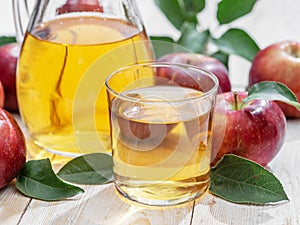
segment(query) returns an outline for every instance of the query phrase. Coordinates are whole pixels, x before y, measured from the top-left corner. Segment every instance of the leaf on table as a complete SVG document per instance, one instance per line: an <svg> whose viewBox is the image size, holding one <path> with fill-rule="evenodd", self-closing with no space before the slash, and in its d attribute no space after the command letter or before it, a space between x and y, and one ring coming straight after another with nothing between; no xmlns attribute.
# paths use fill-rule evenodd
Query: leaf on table
<svg viewBox="0 0 300 225"><path fill-rule="evenodd" d="M185 22L186 18L183 11L182 7L180 5L177 0L155 0L155 3L173 25L179 30L184 22Z"/></svg>
<svg viewBox="0 0 300 225"><path fill-rule="evenodd" d="M294 93L284 84L278 82L270 81L264 81L254 84L248 91L248 95L243 101L244 103L257 99L261 99L271 101L280 101L291 105L295 107L299 110L300 110L300 104L297 99Z"/></svg>
<svg viewBox="0 0 300 225"><path fill-rule="evenodd" d="M91 154L88 154L75 158L62 167L57 174L60 178L64 180L72 183L83 184L103 184L112 181L113 177L113 167L112 158L110 155L101 153L95 153Z"/></svg>
<svg viewBox="0 0 300 225"><path fill-rule="evenodd" d="M187 23L183 26L183 27L181 35L177 43L180 45L185 47L191 50L192 52L197 53L204 53L208 40L210 37L210 32L207 30L206 30L202 32L198 32L193 24Z"/></svg>
<svg viewBox="0 0 300 225"><path fill-rule="evenodd" d="M279 180L270 172L263 167L256 163L238 156L229 154L224 156L211 171L211 176L210 174L211 181L210 192L213 194L233 203L242 203L249 204L249 203L265 205L266 204L276 203L289 200Z"/></svg>
<svg viewBox="0 0 300 225"><path fill-rule="evenodd" d="M1 36L0 39L0 46L3 45L10 43L15 43L16 42L16 38L13 36Z"/></svg>
<svg viewBox="0 0 300 225"><path fill-rule="evenodd" d="M217 18L220 24L226 24L231 22L251 12L257 0L223 0L218 3L217 16Z"/></svg>
<svg viewBox="0 0 300 225"><path fill-rule="evenodd" d="M252 61L254 57L260 49L259 48L253 39L244 31L240 29L234 28L227 30L219 39L213 39L213 43L222 51L228 54L232 54L237 55L244 58L249 61Z"/></svg>
<svg viewBox="0 0 300 225"><path fill-rule="evenodd" d="M26 196L38 199L49 201L60 200L68 198L84 192L84 190L80 188L66 183L61 180L57 177L52 169L51 164L49 159L44 159L40 160L34 160L28 161L25 165L23 169L17 177L16 188Z"/></svg>

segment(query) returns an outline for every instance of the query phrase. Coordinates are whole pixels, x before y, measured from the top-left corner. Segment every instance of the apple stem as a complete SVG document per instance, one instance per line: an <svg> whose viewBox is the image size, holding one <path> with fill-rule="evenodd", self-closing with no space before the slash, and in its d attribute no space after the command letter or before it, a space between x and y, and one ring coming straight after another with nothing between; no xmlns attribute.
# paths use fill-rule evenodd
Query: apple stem
<svg viewBox="0 0 300 225"><path fill-rule="evenodd" d="M238 92L236 91L235 90L233 94L234 96L234 109L237 110L238 110L238 101L237 96L238 98Z"/></svg>

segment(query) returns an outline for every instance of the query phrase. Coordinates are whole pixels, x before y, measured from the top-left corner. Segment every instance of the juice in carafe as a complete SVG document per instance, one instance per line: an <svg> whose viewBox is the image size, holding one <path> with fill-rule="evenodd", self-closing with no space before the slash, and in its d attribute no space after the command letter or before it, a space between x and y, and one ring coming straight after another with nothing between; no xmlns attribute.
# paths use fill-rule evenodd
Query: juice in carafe
<svg viewBox="0 0 300 225"><path fill-rule="evenodd" d="M110 63L100 64L108 71L122 66L152 59L152 51L144 30L140 31L137 27L119 19L88 16L86 17L65 17L45 23L33 29L32 33L25 34L22 51L20 55L17 79L18 87L18 100L21 116L32 137L34 143L51 152L67 156L74 156L93 152L110 151L110 139L109 135L110 129L106 92L102 91L107 74L101 73L102 69L98 68L93 76L101 79L98 90L89 90L88 83L85 88L92 95L98 95L96 102L91 102L88 98L82 99L78 98L76 104L81 106L76 108L76 112L73 112L74 100L79 83L90 66L99 58L108 55L113 59ZM95 128L91 126L86 116L90 104L95 104L93 123ZM96 140L90 134L96 130L103 147L94 144ZM78 146L76 142L76 134L80 139L83 148ZM114 54L112 50L121 46L127 46ZM93 78L89 83L93 85ZM77 125L74 127L74 119Z"/></svg>

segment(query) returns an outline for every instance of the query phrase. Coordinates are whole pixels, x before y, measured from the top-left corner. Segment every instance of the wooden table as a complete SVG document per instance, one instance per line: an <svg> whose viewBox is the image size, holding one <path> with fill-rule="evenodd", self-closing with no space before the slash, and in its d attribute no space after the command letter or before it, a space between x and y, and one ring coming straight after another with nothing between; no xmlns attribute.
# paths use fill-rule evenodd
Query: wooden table
<svg viewBox="0 0 300 225"><path fill-rule="evenodd" d="M271 206L254 206L233 204L213 196L208 193L201 199L182 206L166 208L153 208L143 207L129 203L120 198L114 189L113 184L93 186L83 186L85 193L69 200L52 202L46 202L25 197L16 190L13 182L7 187L0 191L0 224L9 225L42 225L68 224L89 225L97 224L106 225L149 225L222 225L226 224L237 225L252 225L256 224L271 225L295 225L300 224L300 196L299 192L300 180L300 153L299 149L300 143L300 120L289 120L288 129L285 143L278 155L269 165L270 170L280 179L290 200L288 203ZM245 27L256 39L259 45L263 47L273 42L285 39L299 39L300 22L300 15L298 11L300 7L300 2L295 0L263 0L258 2L252 16L240 20L234 25ZM176 37L176 33L163 18L153 7L153 0L137 0L144 18L149 34L157 34L162 31L164 35L172 33ZM239 61L232 70L231 80L234 85L246 84L249 65ZM10 1L1 1L0 18L3 22L9 17L8 23L2 23L5 35L14 31L10 11ZM54 168L59 168L60 164L54 164ZM211 0L206 3L211 4L216 0ZM272 25L276 24L276 28Z"/></svg>
<svg viewBox="0 0 300 225"><path fill-rule="evenodd" d="M112 183L103 185L89 186L81 186L86 192L68 200L61 201L49 202L33 199L26 197L17 191L13 182L7 187L0 191L0 224L8 225L21 224L28 225L43 224L56 225L66 224L91 225L95 224L104 225L202 225L222 225L226 224L247 225L261 224L266 225L295 225L300 224L300 196L299 192L300 178L300 162L300 153L299 149L300 141L299 135L300 125L300 120L288 121L288 126L287 137L284 146L274 160L270 163L269 168L281 181L288 195L290 201L279 205L269 206L240 205L227 202L208 193L202 198L190 203L179 206L162 208L158 207L143 207L127 201L118 195L114 188ZM40 157L53 157L54 169L58 169L60 166L54 155L46 155ZM23 129L22 123L17 115L15 115Z"/></svg>

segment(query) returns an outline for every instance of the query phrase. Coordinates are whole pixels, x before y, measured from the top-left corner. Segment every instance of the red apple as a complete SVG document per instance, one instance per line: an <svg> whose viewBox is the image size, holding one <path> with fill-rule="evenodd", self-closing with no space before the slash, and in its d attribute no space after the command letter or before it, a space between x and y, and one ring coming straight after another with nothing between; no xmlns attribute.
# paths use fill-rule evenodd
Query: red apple
<svg viewBox="0 0 300 225"><path fill-rule="evenodd" d="M67 2L62 6L56 10L57 14L61 14L73 12L103 12L103 8L102 7L99 3L99 0L67 0Z"/></svg>
<svg viewBox="0 0 300 225"><path fill-rule="evenodd" d="M280 82L286 85L295 93L296 97L300 100L300 84L299 80L300 68L300 43L295 41L285 41L281 42L275 43L259 51L254 58L250 69L249 80L249 87L256 83L263 81L275 81ZM292 106L282 103L278 103L287 117L294 118L300 118L300 113L297 109Z"/></svg>
<svg viewBox="0 0 300 225"><path fill-rule="evenodd" d="M25 139L23 134L19 126L12 115L8 112L0 108L0 131L1 135L0 142L0 188L2 188L9 184L19 173L23 167L26 161L26 150Z"/></svg>
<svg viewBox="0 0 300 225"><path fill-rule="evenodd" d="M273 101L255 100L249 103L242 104L242 100L247 96L247 92L236 92L236 95L232 92L228 92L219 95L218 98L223 98L225 107L224 111L215 110L215 122L212 149L212 166L225 154L235 154L253 161L265 166L275 157L283 145L286 133L286 119L284 114L280 107ZM226 126L225 131L218 128L223 126L226 121ZM221 146L216 146L220 139L222 140Z"/></svg>
<svg viewBox="0 0 300 225"><path fill-rule="evenodd" d="M9 111L12 112L17 112L18 110L18 106L16 92L16 69L17 61L19 53L19 45L16 43L11 43L0 46L0 80L3 86L5 95L4 108Z"/></svg>
<svg viewBox="0 0 300 225"><path fill-rule="evenodd" d="M157 59L157 61L164 62L169 62L176 63L187 64L199 67L212 73L217 77L219 81L219 85L221 90L218 92L228 92L231 90L231 86L228 74L227 68L218 60L212 57L200 54L191 53L187 52L178 52L174 53L170 53L163 56ZM172 80L182 86L198 89L194 85L198 86L197 82L195 82L196 78L191 78L186 75L179 72L174 73L174 71L165 71L167 72L158 74L158 76L164 77Z"/></svg>

